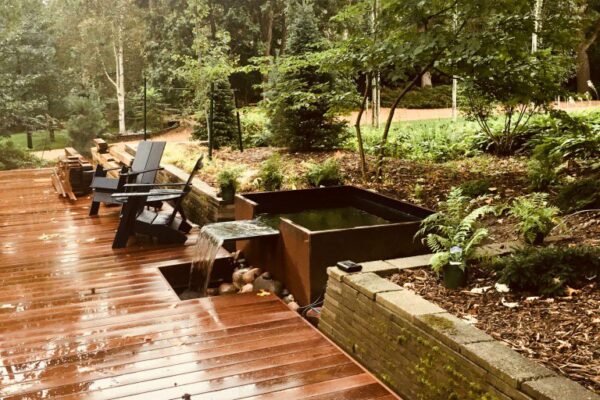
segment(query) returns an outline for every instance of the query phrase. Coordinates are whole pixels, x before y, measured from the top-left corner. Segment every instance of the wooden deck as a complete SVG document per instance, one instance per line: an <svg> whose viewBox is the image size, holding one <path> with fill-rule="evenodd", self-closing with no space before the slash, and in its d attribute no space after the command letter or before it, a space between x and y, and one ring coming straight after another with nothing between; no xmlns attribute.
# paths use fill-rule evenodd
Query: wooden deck
<svg viewBox="0 0 600 400"><path fill-rule="evenodd" d="M167 247L134 245L122 250L111 250L111 244L117 223L118 210L101 208L99 218L87 217L89 199L82 199L73 203L58 197L52 190L49 170L0 171L0 399L74 398L97 399L127 398L132 399L182 399L223 399L246 398L283 399L392 399L397 398L274 296L260 297L254 294L179 301L153 263L190 258L191 246Z"/></svg>

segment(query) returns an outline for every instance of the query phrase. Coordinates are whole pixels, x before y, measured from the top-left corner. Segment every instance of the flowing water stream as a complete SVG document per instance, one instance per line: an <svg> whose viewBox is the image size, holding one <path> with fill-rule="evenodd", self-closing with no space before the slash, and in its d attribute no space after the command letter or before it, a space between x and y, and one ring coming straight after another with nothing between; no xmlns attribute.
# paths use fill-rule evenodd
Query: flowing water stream
<svg viewBox="0 0 600 400"><path fill-rule="evenodd" d="M195 293L197 297L205 297L214 263L219 250L225 241L232 241L250 239L262 237L278 235L279 231L257 220L244 220L242 221L231 221L206 225L201 229L199 233L190 275L189 292Z"/></svg>

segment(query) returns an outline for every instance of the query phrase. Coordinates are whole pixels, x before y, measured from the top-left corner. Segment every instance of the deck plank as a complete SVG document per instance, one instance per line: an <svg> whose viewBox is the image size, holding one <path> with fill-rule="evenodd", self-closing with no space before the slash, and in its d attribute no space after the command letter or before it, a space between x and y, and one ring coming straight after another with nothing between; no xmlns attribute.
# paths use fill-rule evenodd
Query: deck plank
<svg viewBox="0 0 600 400"><path fill-rule="evenodd" d="M13 399L63 398L68 399L179 399L186 393L194 399L229 399L244 398L267 399L340 399L397 398L379 382L274 296L260 297L252 294L181 301L176 297L156 267L161 262L192 260L194 239L192 235L186 246L160 246L147 242L133 243L125 249L112 250L111 245L118 222L119 208L101 208L98 217L88 217L90 199L85 197L73 202L58 196L53 190L49 170L39 169L0 172L0 279L0 398Z"/></svg>

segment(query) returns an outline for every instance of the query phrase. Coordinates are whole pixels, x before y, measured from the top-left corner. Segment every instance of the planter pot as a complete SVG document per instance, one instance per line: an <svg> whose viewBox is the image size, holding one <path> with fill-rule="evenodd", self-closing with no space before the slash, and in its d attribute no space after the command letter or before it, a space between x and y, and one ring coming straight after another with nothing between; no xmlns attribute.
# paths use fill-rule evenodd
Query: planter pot
<svg viewBox="0 0 600 400"><path fill-rule="evenodd" d="M236 191L235 187L231 186L227 186L229 187L221 187L221 191L220 196L225 203L229 204L233 203Z"/></svg>
<svg viewBox="0 0 600 400"><path fill-rule="evenodd" d="M544 243L545 235L541 233L537 233L534 239L532 244L535 246L540 246Z"/></svg>
<svg viewBox="0 0 600 400"><path fill-rule="evenodd" d="M467 277L466 270L461 269L461 264L449 264L444 266L442 270L443 274L443 284L446 288L451 289L457 289L465 286L467 282Z"/></svg>

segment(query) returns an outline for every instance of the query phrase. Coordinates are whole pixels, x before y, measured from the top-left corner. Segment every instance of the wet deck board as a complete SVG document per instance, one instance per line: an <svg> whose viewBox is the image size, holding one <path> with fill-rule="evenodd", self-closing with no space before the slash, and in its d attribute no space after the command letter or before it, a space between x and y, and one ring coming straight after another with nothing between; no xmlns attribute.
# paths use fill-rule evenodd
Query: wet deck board
<svg viewBox="0 0 600 400"><path fill-rule="evenodd" d="M188 393L192 399L395 399L388 390L274 296L259 297L254 294L193 300L181 302L167 285L155 264L173 260L189 260L193 252L192 246L158 246L150 244L134 244L125 249L113 250L111 246L118 220L118 208L101 208L99 217L88 218L89 198L72 202L59 198L53 191L48 170L0 172L0 366L0 398L13 399L61 398L68 399L180 399Z"/></svg>

